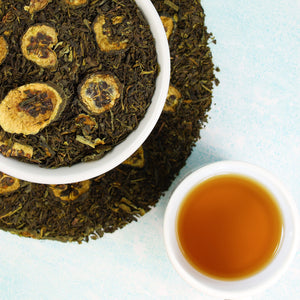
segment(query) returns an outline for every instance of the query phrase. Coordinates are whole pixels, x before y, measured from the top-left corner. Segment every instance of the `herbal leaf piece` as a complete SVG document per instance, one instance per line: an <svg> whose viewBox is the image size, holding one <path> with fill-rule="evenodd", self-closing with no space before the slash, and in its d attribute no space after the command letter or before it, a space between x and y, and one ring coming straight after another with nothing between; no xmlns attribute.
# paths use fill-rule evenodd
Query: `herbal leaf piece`
<svg viewBox="0 0 300 300"><path fill-rule="evenodd" d="M98 127L98 124L94 118L86 114L80 114L76 117L75 121L76 127L81 129L84 136L89 136L89 134L94 132Z"/></svg>

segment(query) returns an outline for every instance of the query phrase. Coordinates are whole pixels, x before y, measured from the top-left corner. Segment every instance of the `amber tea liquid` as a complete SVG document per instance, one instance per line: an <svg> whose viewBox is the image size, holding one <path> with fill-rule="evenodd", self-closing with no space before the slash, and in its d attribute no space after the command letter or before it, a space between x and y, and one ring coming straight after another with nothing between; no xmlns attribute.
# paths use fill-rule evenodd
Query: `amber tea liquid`
<svg viewBox="0 0 300 300"><path fill-rule="evenodd" d="M273 258L280 244L283 226L283 222L280 210L272 196L264 187L249 178L237 175L220 175L208 179L196 186L186 197L180 207L177 217L177 237L180 248L187 261L197 270L211 277L224 280L238 280L252 275L264 268Z"/></svg>

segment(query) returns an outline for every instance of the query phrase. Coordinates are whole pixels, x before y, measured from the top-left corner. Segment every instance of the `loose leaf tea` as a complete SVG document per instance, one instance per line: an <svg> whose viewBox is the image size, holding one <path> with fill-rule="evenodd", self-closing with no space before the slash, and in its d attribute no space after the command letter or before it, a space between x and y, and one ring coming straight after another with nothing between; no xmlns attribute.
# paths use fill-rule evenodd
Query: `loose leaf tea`
<svg viewBox="0 0 300 300"><path fill-rule="evenodd" d="M70 166L79 162L99 159L108 151L121 142L136 128L149 107L155 88L156 79L159 71L154 40L149 26L134 0L73 1L61 0L9 0L0 2L0 142L6 147L0 147L0 154L47 168L57 168L63 166ZM91 132L83 126L78 126L77 121L81 114L89 115L97 125ZM11 155L15 143L32 148L32 155Z"/></svg>
<svg viewBox="0 0 300 300"><path fill-rule="evenodd" d="M207 121L207 114L211 105L213 84L218 82L214 74L215 69L212 61L212 57L208 44L213 38L204 25L204 13L200 3L195 0L177 0L172 1L154 0L153 2L161 16L165 16L173 22L172 30L169 35L169 41L171 56L171 83L168 98L163 112L154 130L142 146L132 157L114 169L99 177L80 183L65 185L43 185L26 182L1 174L0 181L1 192L0 209L0 225L1 229L23 236L41 239L52 239L60 241L74 241L81 242L102 237L104 233L111 233L142 216L153 207L168 188L180 170L184 165L199 137L200 130ZM97 115L89 115L84 111L77 116L76 129L81 131L77 138L83 143L97 143L96 140L88 140L90 133L99 130L99 124L96 120ZM46 139L40 141L51 154L52 149L48 146ZM96 3L104 3L108 1L92 1ZM114 22L121 21L117 18Z"/></svg>

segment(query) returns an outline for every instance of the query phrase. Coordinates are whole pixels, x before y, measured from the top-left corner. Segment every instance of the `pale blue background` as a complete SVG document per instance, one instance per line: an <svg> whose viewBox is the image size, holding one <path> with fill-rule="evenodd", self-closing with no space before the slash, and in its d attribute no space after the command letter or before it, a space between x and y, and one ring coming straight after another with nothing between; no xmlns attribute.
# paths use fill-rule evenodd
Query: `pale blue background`
<svg viewBox="0 0 300 300"><path fill-rule="evenodd" d="M207 126L201 133L202 137L176 182L192 169L203 164L223 159L236 159L255 163L269 170L282 180L294 197L300 207L299 175L300 171L300 96L299 90L300 36L300 0L233 0L229 1L215 0L206 0L202 2L206 13L208 29L213 32L217 40L217 45L211 44L215 63L222 70L218 75L221 83L214 91L214 103ZM163 216L170 191L160 201L158 205L140 220L111 235L107 235L102 239L85 244L65 244L49 241L39 241L17 237L8 233L0 232L0 299L144 299L212 299L189 287L176 273L169 262L164 247L162 231ZM277 284L262 294L255 296L252 300L300 300L300 250L297 255L288 271Z"/></svg>

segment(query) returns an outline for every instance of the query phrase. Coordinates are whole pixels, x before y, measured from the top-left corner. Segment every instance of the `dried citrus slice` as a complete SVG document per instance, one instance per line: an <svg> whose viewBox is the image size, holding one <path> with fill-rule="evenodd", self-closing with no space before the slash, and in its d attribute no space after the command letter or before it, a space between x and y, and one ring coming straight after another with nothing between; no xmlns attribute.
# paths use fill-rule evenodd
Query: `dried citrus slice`
<svg viewBox="0 0 300 300"><path fill-rule="evenodd" d="M48 4L48 3L52 1L53 0L30 0L30 2L28 6L24 6L24 10L29 12L30 14L34 14L33 13L44 9Z"/></svg>
<svg viewBox="0 0 300 300"><path fill-rule="evenodd" d="M169 88L167 97L163 110L166 112L175 112L175 109L179 102L180 97L181 99L181 94L174 86L170 85Z"/></svg>
<svg viewBox="0 0 300 300"><path fill-rule="evenodd" d="M49 186L55 197L61 199L59 200L67 201L71 201L75 200L81 196L82 195L88 192L90 188L91 183L90 179L85 181L79 182L71 184L65 184L51 185Z"/></svg>
<svg viewBox="0 0 300 300"><path fill-rule="evenodd" d="M21 133L25 135L38 133L42 129L58 118L65 106L66 100L62 93L58 91L58 88L52 84L48 83L30 83L22 86L10 91L0 104L0 125L4 131L11 133Z"/></svg>
<svg viewBox="0 0 300 300"><path fill-rule="evenodd" d="M112 51L116 51L125 49L127 46L127 40L119 41L111 41L112 37L111 36L111 32L108 28L104 28L105 22L105 16L103 15L99 15L95 20L93 26L94 34L95 32L96 41L101 51L107 52ZM112 20L113 24L117 24L123 21L123 17L121 16L117 16Z"/></svg>
<svg viewBox="0 0 300 300"><path fill-rule="evenodd" d="M29 27L22 39L21 49L23 54L27 59L32 61L38 65L44 68L55 67L57 63L57 57L56 53L51 49L58 43L57 34L54 28L47 25L36 25Z"/></svg>
<svg viewBox="0 0 300 300"><path fill-rule="evenodd" d="M100 114L106 111L111 109L114 105L116 100L120 98L122 93L122 86L118 79L113 75L105 73L94 73L87 76L80 85L78 89L80 99L84 106L90 113L95 114Z"/></svg>
<svg viewBox="0 0 300 300"><path fill-rule="evenodd" d="M0 172L0 194L5 194L13 192L19 189L20 187L20 180L16 178L10 176L2 172Z"/></svg>
<svg viewBox="0 0 300 300"><path fill-rule="evenodd" d="M1 64L5 59L8 53L8 45L4 37L2 36L0 36L0 66Z"/></svg>
<svg viewBox="0 0 300 300"><path fill-rule="evenodd" d="M169 17L165 16L161 16L160 18L164 27L166 34L168 40L173 31L174 26L173 24L173 20Z"/></svg>

